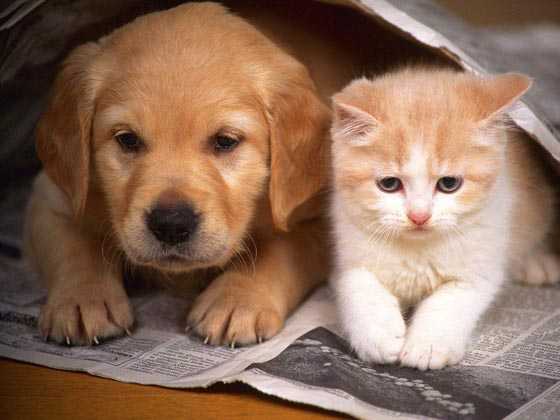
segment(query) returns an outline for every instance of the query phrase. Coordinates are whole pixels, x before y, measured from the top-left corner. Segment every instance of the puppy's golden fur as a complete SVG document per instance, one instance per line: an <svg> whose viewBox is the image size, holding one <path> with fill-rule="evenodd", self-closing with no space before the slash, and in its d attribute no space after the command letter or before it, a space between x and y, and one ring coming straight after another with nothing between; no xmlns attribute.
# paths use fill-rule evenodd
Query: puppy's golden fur
<svg viewBox="0 0 560 420"><path fill-rule="evenodd" d="M288 314L326 274L322 223L318 215L317 197L324 186L328 155L326 137L330 118L328 108L319 100L306 68L241 18L236 17L217 4L199 2L144 16L98 41L79 46L65 61L55 84L51 102L38 127L37 149L45 170L37 179L28 212L26 233L28 253L48 286L48 299L40 318L41 333L59 342L86 344L130 330L134 319L122 282L123 265L131 265L136 273L185 279L216 276L190 309L187 324L213 344L254 342L276 335ZM147 227L146 216L158 203L178 203L189 203L197 214L198 228L185 244L164 247ZM142 143L136 150L126 150L116 140L121 133L135 133ZM215 141L222 135L240 142L231 151L220 150Z"/></svg>

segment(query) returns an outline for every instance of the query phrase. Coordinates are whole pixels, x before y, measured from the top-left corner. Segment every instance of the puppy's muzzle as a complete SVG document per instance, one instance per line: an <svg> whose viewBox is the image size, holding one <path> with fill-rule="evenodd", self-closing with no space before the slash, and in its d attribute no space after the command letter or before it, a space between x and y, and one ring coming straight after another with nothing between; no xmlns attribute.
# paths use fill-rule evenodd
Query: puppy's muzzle
<svg viewBox="0 0 560 420"><path fill-rule="evenodd" d="M178 245L187 242L197 230L199 223L199 216L190 205L184 202L179 202L171 204L157 204L146 216L146 223L149 229L159 242L172 246Z"/></svg>

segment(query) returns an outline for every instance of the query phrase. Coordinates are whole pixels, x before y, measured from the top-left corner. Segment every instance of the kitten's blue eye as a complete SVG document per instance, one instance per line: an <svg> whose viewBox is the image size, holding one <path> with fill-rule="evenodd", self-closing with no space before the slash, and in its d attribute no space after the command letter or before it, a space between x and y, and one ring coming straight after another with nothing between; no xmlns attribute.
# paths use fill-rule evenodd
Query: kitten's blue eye
<svg viewBox="0 0 560 420"><path fill-rule="evenodd" d="M460 177L447 176L439 179L437 183L436 188L440 191L446 193L452 193L458 190L461 186L463 181Z"/></svg>
<svg viewBox="0 0 560 420"><path fill-rule="evenodd" d="M390 193L398 191L402 188L402 183L400 179L396 177L385 177L379 180L378 180L377 184L380 189L385 192L389 192Z"/></svg>

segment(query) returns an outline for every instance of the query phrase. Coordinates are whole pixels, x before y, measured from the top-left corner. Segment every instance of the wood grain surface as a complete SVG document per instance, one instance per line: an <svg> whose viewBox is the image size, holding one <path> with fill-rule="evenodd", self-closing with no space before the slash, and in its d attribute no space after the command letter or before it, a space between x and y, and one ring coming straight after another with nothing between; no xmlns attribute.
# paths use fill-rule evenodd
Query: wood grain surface
<svg viewBox="0 0 560 420"><path fill-rule="evenodd" d="M187 390L168 389L160 387L121 383L113 380L95 377L82 373L61 371L12 361L0 358L0 420L62 419L100 419L104 420L117 419L248 419L284 420L295 419L326 419L343 418L337 414L303 405L290 403L263 395L242 384L218 384L207 389Z"/></svg>

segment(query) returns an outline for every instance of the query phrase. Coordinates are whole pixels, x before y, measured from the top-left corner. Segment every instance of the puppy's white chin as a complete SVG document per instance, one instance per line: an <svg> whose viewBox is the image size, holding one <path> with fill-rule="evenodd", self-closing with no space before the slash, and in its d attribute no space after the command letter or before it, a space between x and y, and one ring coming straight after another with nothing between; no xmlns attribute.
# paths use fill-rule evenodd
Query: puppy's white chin
<svg viewBox="0 0 560 420"><path fill-rule="evenodd" d="M180 273L193 271L197 269L207 268L214 266L213 262L194 262L185 260L180 258L175 257L173 258L164 258L145 262L143 265L151 267L163 272Z"/></svg>
<svg viewBox="0 0 560 420"><path fill-rule="evenodd" d="M182 250L162 250L159 246L155 249L138 250L131 247L122 246L128 258L134 265L150 267L162 271L173 272L175 273L192 271L198 269L224 265L230 259L230 253L225 249L220 249L209 252L198 252L189 248Z"/></svg>
<svg viewBox="0 0 560 420"><path fill-rule="evenodd" d="M129 258L133 263L137 265L149 267L165 272L171 272L175 273L188 272L199 269L212 267L221 265L219 261L209 258L188 258L172 255L170 256L164 256L156 258L146 259Z"/></svg>

